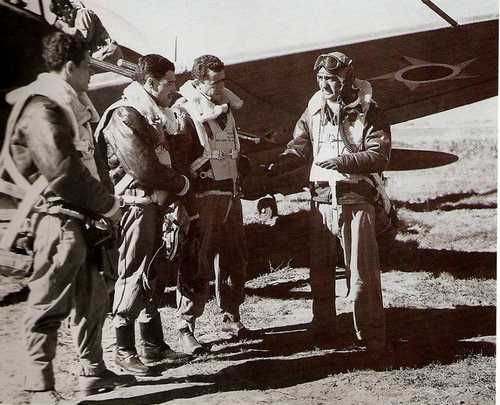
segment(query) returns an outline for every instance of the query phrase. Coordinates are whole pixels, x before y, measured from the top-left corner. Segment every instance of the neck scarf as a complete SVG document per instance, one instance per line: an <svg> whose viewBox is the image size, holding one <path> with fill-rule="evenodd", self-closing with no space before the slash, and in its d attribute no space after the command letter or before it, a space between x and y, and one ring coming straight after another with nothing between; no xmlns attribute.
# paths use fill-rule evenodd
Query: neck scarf
<svg viewBox="0 0 500 405"><path fill-rule="evenodd" d="M168 134L173 135L177 132L179 126L173 110L167 107L165 108L159 106L152 97L139 83L134 81L124 90L123 95L131 105L147 119L149 124L162 132L165 130Z"/></svg>

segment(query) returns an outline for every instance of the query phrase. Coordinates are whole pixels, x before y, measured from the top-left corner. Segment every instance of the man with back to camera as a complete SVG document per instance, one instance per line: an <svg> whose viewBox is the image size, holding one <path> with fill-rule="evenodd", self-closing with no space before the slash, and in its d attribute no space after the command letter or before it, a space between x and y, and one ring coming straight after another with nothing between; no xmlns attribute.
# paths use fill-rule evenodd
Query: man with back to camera
<svg viewBox="0 0 500 405"><path fill-rule="evenodd" d="M28 284L30 290L25 317L25 337L28 361L25 389L32 392L32 404L55 404L63 400L55 390L53 364L57 343L57 332L62 320L71 312L71 328L80 365L79 380L80 390L85 394L122 385L127 381L108 370L104 363L101 343L102 329L107 307L107 293L104 280L96 265L92 262L91 249L85 224L88 219L107 218L115 223L120 219L119 197L114 197L105 162L101 160L93 140L90 124L99 118L86 93L89 81L89 55L84 43L77 38L58 32L43 38L42 54L49 73L41 73L36 80L29 85L9 93L6 100L14 105L8 123L6 137L18 175L32 184L42 181L49 183L43 189L31 219L34 232L34 255L33 272Z"/></svg>
<svg viewBox="0 0 500 405"><path fill-rule="evenodd" d="M176 106L188 113L194 126L196 137L192 151L193 160L190 166L191 180L196 198L195 205L199 218L193 222L190 232L187 253L179 271L177 291L179 343L185 353L196 354L207 351L194 336L196 319L202 315L209 293L209 282L214 271L216 280L216 299L223 313L223 330L238 338L248 336L250 331L241 322L239 309L245 298L244 287L246 279L247 256L246 241L243 227L242 208L239 196L239 178L241 174L243 156L239 154L240 147L232 110L240 108L244 102L224 86L225 74L224 63L214 55L204 55L195 59L191 73L193 79L186 82L178 91L183 97L176 102Z"/></svg>
<svg viewBox="0 0 500 405"><path fill-rule="evenodd" d="M135 80L124 90L122 98L106 110L96 131L97 143L105 143L108 151L108 163L116 192L124 196L123 216L120 225L120 236L118 276L115 286L113 309L116 338L116 364L134 375L149 375L151 371L147 364L161 361L177 363L190 359L186 354L175 352L165 343L156 293L165 286L160 282L163 273L173 268L159 251L162 241L162 228L164 215L174 201L188 199L190 192L190 183L187 177L172 168L172 161L175 157L169 152L168 137L177 135L182 125L180 118L169 108L176 90L175 66L167 59L155 53L140 57L135 72ZM135 321L138 319L142 341L140 356L136 348L134 329Z"/></svg>
<svg viewBox="0 0 500 405"><path fill-rule="evenodd" d="M271 175L280 175L306 162L312 162L310 173L311 197L310 281L313 298L313 318L310 330L316 339L328 339L335 334L335 269L337 262L336 236L340 238L343 249L348 281L348 298L353 304L354 328L358 339L365 341L368 351L376 357L384 352L386 341L385 318L382 300L379 257L375 225L377 216L377 230L389 224L390 203L383 188L381 173L389 162L391 146L391 132L382 112L372 99L372 90L369 82L355 78L351 59L341 52L332 52L318 57L314 66L319 89L309 101L307 107L295 127L292 140L277 161L268 167Z"/></svg>

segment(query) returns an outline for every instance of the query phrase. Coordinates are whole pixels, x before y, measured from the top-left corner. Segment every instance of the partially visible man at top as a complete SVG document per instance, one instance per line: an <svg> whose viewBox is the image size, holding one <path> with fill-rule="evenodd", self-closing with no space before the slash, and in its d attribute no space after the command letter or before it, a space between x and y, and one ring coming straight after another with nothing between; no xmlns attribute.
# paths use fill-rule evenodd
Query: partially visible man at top
<svg viewBox="0 0 500 405"><path fill-rule="evenodd" d="M372 89L370 83L355 77L351 59L340 51L318 56L314 69L319 89L309 100L307 107L295 126L292 140L276 163L270 166L271 174L280 175L305 162L311 162L310 174L311 190L310 280L313 299L312 333L315 338L322 340L338 334L335 322L335 268L338 262L336 244L339 237L342 245L348 281L348 298L353 304L354 327L358 338L366 343L368 350L376 355L383 353L386 342L385 319L381 291L379 253L375 229L387 229L390 225L389 217L390 203L384 190L381 175L389 161L391 146L391 133L382 111L372 99Z"/></svg>
<svg viewBox="0 0 500 405"><path fill-rule="evenodd" d="M101 60L111 62L115 62L122 57L121 51L116 42L112 39L103 25L100 19L94 11L84 6L82 2L75 0L51 0L50 9L56 16L54 26L69 35L77 35L86 43L92 57Z"/></svg>
<svg viewBox="0 0 500 405"><path fill-rule="evenodd" d="M11 92L6 99L13 104L7 128L6 137L18 175L31 183L45 181L49 184L43 189L31 220L34 227L34 256L33 273L28 284L30 290L25 317L25 338L28 360L25 389L33 392L32 404L57 404L60 398L54 387L53 359L56 351L58 329L63 319L71 313L71 328L80 364L79 382L81 391L88 393L124 382L104 365L101 343L102 329L107 307L107 293L104 279L90 258L91 247L87 240L86 219L107 218L117 223L120 217L119 199L113 195L105 163L95 149L90 124L98 121L98 115L86 94L89 81L89 55L82 40L57 31L43 39L43 58L49 72L40 74L36 80L26 87Z"/></svg>
<svg viewBox="0 0 500 405"><path fill-rule="evenodd" d="M205 349L194 336L196 319L202 314L209 295L209 283L215 270L217 302L223 313L222 322L222 329L236 336L246 336L249 331L241 322L239 309L245 298L244 287L246 279L247 255L246 241L243 226L242 209L239 193L239 154L240 148L235 120L232 111L242 106L242 100L224 87L225 73L223 62L215 56L205 55L195 59L191 73L193 80L187 81L178 92L184 97L177 101L176 105L185 110L191 118L196 131L190 168L192 185L196 198L196 207L199 217L191 226L189 239L188 253L180 267L177 293L179 341L183 351L187 353L203 353Z"/></svg>
<svg viewBox="0 0 500 405"><path fill-rule="evenodd" d="M158 307L157 295L150 287L162 279L162 273L171 270L164 253L159 252L162 242L162 227L164 215L173 202L188 196L190 189L188 178L172 168L172 158L168 145L168 137L176 135L180 129L180 124L176 116L169 106L176 91L176 81L173 63L159 55L151 54L140 57L135 72L135 80L124 90L122 99L109 107L103 115L95 134L99 144L106 143L108 162L116 193L122 194L125 202L120 228L118 276L115 286L113 309L116 334L116 364L135 375L150 375L150 369L147 364L160 361L171 362L185 361L189 356L174 352L164 341L161 319ZM137 352L134 331L135 320L139 322L142 345ZM155 287L161 290L164 286L160 281Z"/></svg>

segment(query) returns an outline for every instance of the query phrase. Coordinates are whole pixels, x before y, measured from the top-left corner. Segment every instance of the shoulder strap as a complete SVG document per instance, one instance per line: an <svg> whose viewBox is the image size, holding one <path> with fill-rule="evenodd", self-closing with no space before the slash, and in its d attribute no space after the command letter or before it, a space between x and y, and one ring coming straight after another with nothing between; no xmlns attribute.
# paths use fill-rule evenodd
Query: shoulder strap
<svg viewBox="0 0 500 405"><path fill-rule="evenodd" d="M2 249L9 250L14 242L17 234L23 222L31 210L33 206L38 200L42 191L45 189L48 183L44 176L40 176L26 191L26 195L22 200L8 226L0 241L0 248Z"/></svg>
<svg viewBox="0 0 500 405"><path fill-rule="evenodd" d="M130 174L126 173L124 175L119 182L115 185L114 189L115 191L115 195L123 195L128 186L132 183L134 179Z"/></svg>
<svg viewBox="0 0 500 405"><path fill-rule="evenodd" d="M0 240L0 248L7 250L11 248L22 224L34 205L39 199L41 194L48 184L46 178L42 175L32 184L24 177L15 164L10 154L9 148L15 125L27 99L20 105L15 105L8 121L4 141L0 155L0 192L21 200L21 201L5 232ZM3 177L6 173L13 181L13 183L6 181Z"/></svg>

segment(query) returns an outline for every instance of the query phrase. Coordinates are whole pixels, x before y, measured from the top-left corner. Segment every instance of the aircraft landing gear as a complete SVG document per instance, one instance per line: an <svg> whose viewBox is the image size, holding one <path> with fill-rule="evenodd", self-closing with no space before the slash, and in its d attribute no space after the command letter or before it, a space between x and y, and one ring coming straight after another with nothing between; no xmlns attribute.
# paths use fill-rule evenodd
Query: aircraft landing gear
<svg viewBox="0 0 500 405"><path fill-rule="evenodd" d="M270 195L272 196L261 198L257 204L257 208L258 214L261 220L269 220L278 215L277 203L274 195Z"/></svg>

